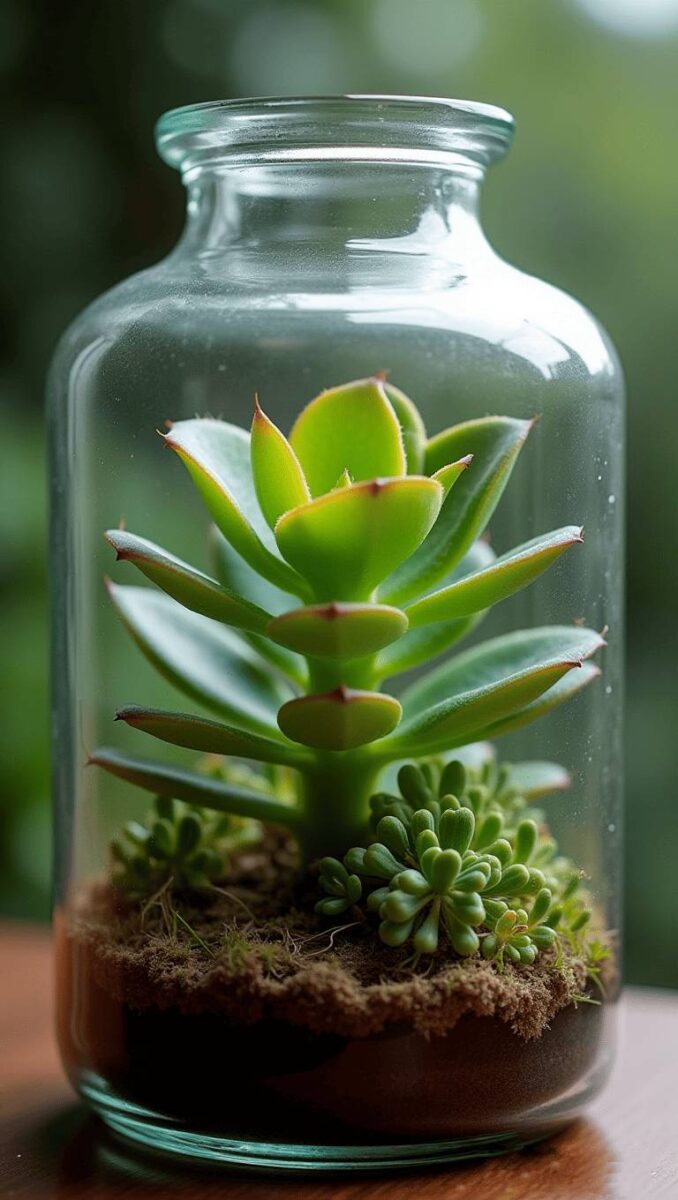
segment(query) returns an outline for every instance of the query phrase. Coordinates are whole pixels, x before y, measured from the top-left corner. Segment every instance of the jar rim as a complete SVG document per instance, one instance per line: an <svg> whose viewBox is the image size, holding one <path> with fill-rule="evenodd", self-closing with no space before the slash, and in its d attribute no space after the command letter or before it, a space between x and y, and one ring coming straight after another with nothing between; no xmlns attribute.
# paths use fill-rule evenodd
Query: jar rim
<svg viewBox="0 0 678 1200"><path fill-rule="evenodd" d="M499 159L511 145L515 125L512 115L503 108L483 102L438 97L370 94L340 95L243 98L204 102L171 109L161 116L155 127L156 146L163 161L185 172L211 161L347 161L449 164L462 160L482 168Z"/></svg>

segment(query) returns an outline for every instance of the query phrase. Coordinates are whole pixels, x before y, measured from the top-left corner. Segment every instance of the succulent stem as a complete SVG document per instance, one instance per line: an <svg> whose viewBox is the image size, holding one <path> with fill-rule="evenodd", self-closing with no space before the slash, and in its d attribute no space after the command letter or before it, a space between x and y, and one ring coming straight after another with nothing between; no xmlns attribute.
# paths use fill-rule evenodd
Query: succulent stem
<svg viewBox="0 0 678 1200"><path fill-rule="evenodd" d="M325 853L328 846L347 847L364 838L369 818L369 801L377 782L380 766L373 763L365 754L361 751L319 755L312 771L300 774L300 798L301 818L295 830L303 861L309 862Z"/></svg>

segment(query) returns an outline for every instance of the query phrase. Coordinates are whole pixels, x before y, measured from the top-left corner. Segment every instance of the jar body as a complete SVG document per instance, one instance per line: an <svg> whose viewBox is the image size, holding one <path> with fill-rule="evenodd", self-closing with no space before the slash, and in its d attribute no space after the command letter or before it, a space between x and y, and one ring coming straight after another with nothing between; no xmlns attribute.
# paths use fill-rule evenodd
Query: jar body
<svg viewBox="0 0 678 1200"><path fill-rule="evenodd" d="M585 541L539 580L495 607L471 642L521 629L584 622L592 629L609 628L599 679L545 719L511 733L496 747L503 759L551 761L568 769L572 786L542 802L549 828L582 871L606 930L617 929L621 776L622 387L614 355L596 323L575 301L502 263L485 245L465 252L463 230L441 251L432 215L432 235L420 218L415 238L361 236L337 219L330 198L360 181L351 203L358 214L369 196L372 235L383 192L374 185L392 166L343 163L332 183L313 181L326 207L313 202L313 229L304 229L300 214L280 225L250 213L278 183L270 166L240 189L240 217L229 228L228 185L210 183L193 202L210 208L167 261L115 289L83 314L61 342L50 383L53 486L54 718L60 1030L62 1052L74 1082L111 1124L132 1136L184 1152L266 1165L390 1165L502 1149L558 1128L601 1085L611 1060L614 971L610 971L603 1004L565 1007L542 1038L524 1042L504 1023L468 1013L440 1039L393 1026L364 1037L313 1031L277 1012L240 1028L213 1010L183 1010L171 997L154 1006L129 964L118 971L114 949L97 958L95 929L86 930L83 893L104 886L111 840L124 822L143 814L144 796L127 782L86 763L95 748L111 743L131 754L140 752L139 731L111 720L126 701L176 709L171 682L156 671L122 629L102 581L115 571L102 532L120 523L203 569L208 555L204 509L154 431L205 413L248 428L255 393L278 426L287 431L302 406L327 387L382 372L417 403L429 433L495 413L519 420L539 416L490 526L498 555L546 531L577 523L585 526ZM239 1077L237 1098L220 1096L203 1079L203 1063L217 1057L219 1078ZM523 1084L502 1100L502 1078L492 1067L514 1049ZM431 167L399 165L412 195L427 190ZM173 1096L167 1066L181 1060L183 1100ZM397 1081L412 1101L404 1112L385 1101ZM458 1105L442 1094L435 1065L457 1084ZM470 1042L478 1093L465 1092ZM185 764L187 751L169 747L168 760ZM159 939L154 970L161 973L165 946ZM283 172L293 191L298 163ZM384 226L395 220L385 200ZM197 946L186 933L183 954Z"/></svg>

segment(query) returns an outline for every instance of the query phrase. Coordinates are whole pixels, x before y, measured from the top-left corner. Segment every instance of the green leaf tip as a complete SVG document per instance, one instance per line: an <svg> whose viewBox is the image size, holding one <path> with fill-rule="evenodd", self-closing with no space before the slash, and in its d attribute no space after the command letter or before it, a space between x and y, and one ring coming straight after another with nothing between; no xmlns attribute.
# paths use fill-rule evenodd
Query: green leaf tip
<svg viewBox="0 0 678 1200"><path fill-rule="evenodd" d="M368 378L325 390L302 410L290 432L290 443L305 473L311 493L315 498L331 491L346 469L354 481L359 482L382 476L400 476L406 473L407 465L400 424L380 378Z"/></svg>
<svg viewBox="0 0 678 1200"><path fill-rule="evenodd" d="M473 469L462 472L445 501L441 514L424 542L381 588L381 599L399 605L424 593L451 571L483 533L503 493L518 455L533 425L534 421L497 417L487 417L465 422L443 431L429 440L426 451L425 469L430 475L470 454L474 456Z"/></svg>
<svg viewBox="0 0 678 1200"><path fill-rule="evenodd" d="M558 559L568 548L583 541L581 526L569 526L535 538L480 569L407 606L406 611L413 628L446 620L459 619L487 609L532 583Z"/></svg>
<svg viewBox="0 0 678 1200"><path fill-rule="evenodd" d="M236 426L210 417L177 422L165 436L165 442L182 460L217 526L238 552L257 572L284 590L303 596L305 590L303 581L281 560L267 522L258 503L250 462L250 434Z"/></svg>
<svg viewBox="0 0 678 1200"><path fill-rule="evenodd" d="M116 559L131 562L148 579L185 608L229 625L252 632L262 632L270 618L269 613L219 583L203 572L195 568L148 540L122 530L108 530L105 535L107 541L116 551Z"/></svg>
<svg viewBox="0 0 678 1200"><path fill-rule="evenodd" d="M125 705L117 711L114 719L123 721L131 727L167 743L208 754L232 756L237 756L261 762L294 766L310 761L309 756L295 744L282 739L277 729L271 731L271 735L266 737L244 729L189 714L145 707L137 705Z"/></svg>
<svg viewBox="0 0 678 1200"><path fill-rule="evenodd" d="M253 479L258 502L271 529L285 512L309 501L311 496L302 467L293 449L283 434L264 412L257 397L251 431L251 456Z"/></svg>

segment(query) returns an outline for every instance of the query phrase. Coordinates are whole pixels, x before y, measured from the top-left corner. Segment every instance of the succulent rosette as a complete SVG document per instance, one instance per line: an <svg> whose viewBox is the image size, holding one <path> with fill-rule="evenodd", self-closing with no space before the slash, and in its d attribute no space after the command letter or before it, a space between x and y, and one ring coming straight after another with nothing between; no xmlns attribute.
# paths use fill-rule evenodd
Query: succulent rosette
<svg viewBox="0 0 678 1200"><path fill-rule="evenodd" d="M371 836L367 845L349 848L342 861L328 855L320 860L317 912L333 919L352 911L359 919L376 913L380 940L391 947L410 945L416 957L434 954L443 937L461 958L480 953L502 968L505 961L531 966L540 951L554 947L559 935L570 940L590 919L580 871L558 849L533 806L535 800L568 787L571 779L563 769L547 761L507 765L497 769L488 747L475 748L487 756L476 767L454 758L441 768L434 762L404 765L398 773L398 794L378 793L371 800Z"/></svg>
<svg viewBox="0 0 678 1200"><path fill-rule="evenodd" d="M467 421L429 437L413 401L380 377L328 389L302 409L287 438L256 404L251 432L222 420L197 418L172 424L164 440L183 462L214 523L212 572L206 573L134 533L113 529L106 535L120 558L133 564L155 587L110 584L110 596L125 626L148 659L175 687L213 716L127 704L117 716L153 738L192 750L287 767L296 781L293 797L269 795L170 764L99 748L91 761L142 788L192 804L283 825L293 833L306 857L344 853L368 828L370 797L386 764L448 753L469 743L495 738L542 716L580 690L600 672L589 660L604 642L598 633L575 624L534 628L496 637L449 656L394 696L385 685L390 678L439 658L476 626L490 607L530 584L582 538L578 525L547 532L496 557L483 535L534 422L499 416Z"/></svg>

